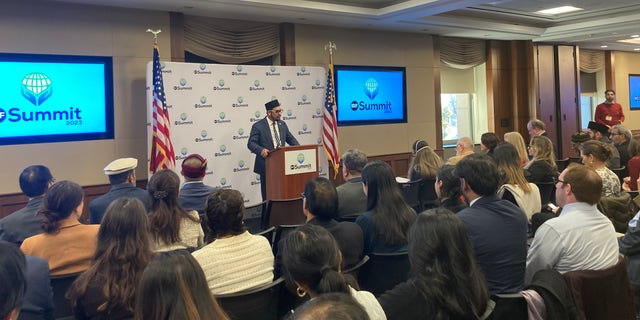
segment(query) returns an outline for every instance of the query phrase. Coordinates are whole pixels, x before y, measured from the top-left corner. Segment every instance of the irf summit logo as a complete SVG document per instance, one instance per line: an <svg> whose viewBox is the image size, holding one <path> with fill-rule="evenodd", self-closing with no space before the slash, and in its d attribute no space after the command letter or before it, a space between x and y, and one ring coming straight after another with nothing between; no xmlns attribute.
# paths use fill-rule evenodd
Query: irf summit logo
<svg viewBox="0 0 640 320"><path fill-rule="evenodd" d="M22 88L21 90L22 96L36 106L38 106L43 103L51 96L52 92L52 83L48 76L42 73L30 73L23 78L22 83Z"/></svg>

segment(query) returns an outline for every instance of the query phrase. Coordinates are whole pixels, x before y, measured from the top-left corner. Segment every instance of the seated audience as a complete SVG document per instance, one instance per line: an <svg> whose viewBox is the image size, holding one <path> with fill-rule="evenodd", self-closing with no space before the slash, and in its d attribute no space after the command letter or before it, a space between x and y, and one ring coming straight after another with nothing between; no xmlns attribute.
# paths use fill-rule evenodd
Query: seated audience
<svg viewBox="0 0 640 320"><path fill-rule="evenodd" d="M579 158L579 163L582 163L582 159L580 157L580 150L579 148L582 143L591 140L591 138L588 133L587 133L583 131L579 131L571 135L571 148L572 156L575 158Z"/></svg>
<svg viewBox="0 0 640 320"><path fill-rule="evenodd" d="M213 187L204 184L203 180L206 174L207 166L207 160L198 154L189 154L183 161L181 167L182 168L181 173L185 180L179 193L179 205L187 211L196 210L202 218L205 213L205 206L208 196L218 190Z"/></svg>
<svg viewBox="0 0 640 320"><path fill-rule="evenodd" d="M588 132L591 139L599 141L607 145L611 145L611 141L609 138L609 128L605 125L596 122L590 121L588 125ZM611 147L611 156L605 164L608 168L612 169L621 168L620 155L618 151L615 147Z"/></svg>
<svg viewBox="0 0 640 320"><path fill-rule="evenodd" d="M417 152L417 151L426 146L429 146L428 142L420 139L415 141L414 142L412 145L412 156L414 156L414 158Z"/></svg>
<svg viewBox="0 0 640 320"><path fill-rule="evenodd" d="M499 170L503 175L502 185L496 194L503 199L511 202L518 206L526 215L529 221L534 213L540 212L541 208L541 199L539 189L535 184L528 182L524 176L524 172L518 161L519 161L517 152L514 146L508 143L504 143L495 148L494 157Z"/></svg>
<svg viewBox="0 0 640 320"><path fill-rule="evenodd" d="M360 226L363 232L364 248L364 254L404 252L407 250L407 240L406 236L409 228L416 218L415 212L403 199L391 168L387 163L380 161L375 161L370 163L363 169L362 178L365 194L367 194L367 211L356 219L356 223Z"/></svg>
<svg viewBox="0 0 640 320"><path fill-rule="evenodd" d="M628 150L629 143L632 138L632 132L620 124L610 127L610 138L612 143L617 150L620 156L620 167L624 166L626 167L630 157ZM627 173L625 170L625 177Z"/></svg>
<svg viewBox="0 0 640 320"><path fill-rule="evenodd" d="M244 228L243 223L245 212L244 201L240 191L229 189L221 189L207 197L205 221L212 233L210 239L216 239L192 254L203 270L210 290L215 295L234 293L255 288L272 282L274 277L274 257L269 243L265 237L251 234Z"/></svg>
<svg viewBox="0 0 640 320"><path fill-rule="evenodd" d="M500 177L498 169L494 161L486 155L471 155L462 160L456 167L456 172L460 180L462 192L471 206L460 211L457 215L463 223L473 246L476 260L487 282L490 294L514 293L522 290L524 286L524 279L527 244L527 219L520 208L508 201L502 200L496 195L500 182Z"/></svg>
<svg viewBox="0 0 640 320"><path fill-rule="evenodd" d="M640 315L640 237L640 225L638 225L638 221L640 218L640 210L629 222L627 231L623 237L618 238L619 252L626 257L628 276L634 295L634 299L636 310L636 314Z"/></svg>
<svg viewBox="0 0 640 320"><path fill-rule="evenodd" d="M24 256L16 246L5 242L0 244L0 319L13 320L18 319L25 295L27 284L24 271L26 267L26 261Z"/></svg>
<svg viewBox="0 0 640 320"><path fill-rule="evenodd" d="M557 168L556 159L553 150L553 145L549 139L543 136L533 136L529 146L529 154L532 158L524 167L529 174L527 180L534 183L539 183L552 182L555 177L557 177Z"/></svg>
<svg viewBox="0 0 640 320"><path fill-rule="evenodd" d="M465 157L474 153L474 149L473 142L470 137L462 137L457 141L456 148L456 155L449 158L446 164L453 165L457 164L461 159Z"/></svg>
<svg viewBox="0 0 640 320"><path fill-rule="evenodd" d="M447 165L443 165L438 171L435 184L435 190L439 200L441 209L442 207L456 213L463 209L469 207L462 199L462 193L460 189L460 182L455 172L455 166Z"/></svg>
<svg viewBox="0 0 640 320"><path fill-rule="evenodd" d="M128 319L133 317L136 288L144 269L153 256L150 243L148 219L144 205L140 200L133 198L120 198L113 201L109 206L102 220L98 234L98 240L93 265L76 279L70 288L67 296L71 302L76 319Z"/></svg>
<svg viewBox="0 0 640 320"><path fill-rule="evenodd" d="M629 176L624 178L624 190L637 191L638 189L638 183L637 181L640 177L640 136L636 136L638 137L633 137L629 143L628 152L630 158L627 165Z"/></svg>
<svg viewBox="0 0 640 320"><path fill-rule="evenodd" d="M357 149L348 149L342 156L342 173L345 183L337 187L339 202L339 206L337 215L341 217L360 214L366 211L367 196L365 195L362 187L361 172L368 162L366 154Z"/></svg>
<svg viewBox="0 0 640 320"><path fill-rule="evenodd" d="M485 153L492 155L494 148L498 145L499 141L498 137L497 136L494 132L486 132L481 135L481 139L480 150Z"/></svg>
<svg viewBox="0 0 640 320"><path fill-rule="evenodd" d="M538 119L531 119L527 124L528 133L532 139L535 136L543 136L549 138L547 133L546 130L546 124L542 121Z"/></svg>
<svg viewBox="0 0 640 320"><path fill-rule="evenodd" d="M421 179L426 180L430 180L435 178L437 170L443 165L443 160L435 152L430 146L425 146L418 150L417 150L416 154L411 163L410 163L408 176L411 181L415 181Z"/></svg>
<svg viewBox="0 0 640 320"><path fill-rule="evenodd" d="M93 200L89 204L89 222L92 224L99 224L107 208L111 202L119 198L128 197L136 198L143 202L146 208L150 209L148 194L142 189L136 187L136 180L135 169L139 161L134 158L120 158L109 163L104 169L104 173L108 176L111 188L107 193Z"/></svg>
<svg viewBox="0 0 640 320"><path fill-rule="evenodd" d="M11 242L19 246L23 240L27 238L43 232L42 226L42 216L36 214L41 207L44 194L55 180L47 167L42 165L33 165L24 169L19 177L19 184L22 191L29 199L25 207L1 219L0 220L0 240Z"/></svg>
<svg viewBox="0 0 640 320"><path fill-rule="evenodd" d="M149 194L152 199L152 204L149 216L150 220L150 228L152 235L154 251L167 251L179 249L196 248L200 247L203 243L204 234L202 229L197 211L186 211L179 205L178 200L179 187L180 181L178 175L169 169L165 169L157 172L152 175L149 181L147 189Z"/></svg>
<svg viewBox="0 0 640 320"><path fill-rule="evenodd" d="M26 266L25 275L27 282L27 288L22 306L20 312L19 320L53 319L55 306L54 304L52 288L50 284L49 267L46 260L37 257L26 255Z"/></svg>
<svg viewBox="0 0 640 320"><path fill-rule="evenodd" d="M449 210L437 208L426 211L420 214L409 232L409 259L412 271L409 279L383 294L379 299L388 319L480 319L485 313L489 299L486 283L482 274L476 264L472 247L462 222Z"/></svg>
<svg viewBox="0 0 640 320"><path fill-rule="evenodd" d="M351 295L344 293L326 293L320 295L297 308L289 320L368 320L370 319L366 311Z"/></svg>
<svg viewBox="0 0 640 320"><path fill-rule="evenodd" d="M610 220L597 209L596 205L600 198L602 186L602 178L592 169L582 165L572 164L560 174L556 184L556 201L562 208L559 217L548 220L538 228L528 253L526 269L526 283L529 283L537 271L545 269L554 269L561 273L577 270L600 270L608 268L616 264L618 260L618 245L614 228Z"/></svg>
<svg viewBox="0 0 640 320"><path fill-rule="evenodd" d="M95 225L84 225L79 222L84 206L84 196L82 186L70 181L63 181L53 184L45 194L42 207L38 214L43 216L42 228L45 232L25 239L21 246L21 250L26 254L42 258L48 262L51 276L56 276L77 273L87 270L91 265L91 261L96 248L96 239L99 227Z"/></svg>
<svg viewBox="0 0 640 320"><path fill-rule="evenodd" d="M312 299L321 294L336 292L350 294L366 311L371 319L386 319L384 312L374 295L366 291L358 291L349 286L344 276L340 273L341 253L333 236L324 228L310 224L305 224L290 233L284 241L282 258L283 262L285 278L287 282L297 288L295 293L301 298L307 295Z"/></svg>
<svg viewBox="0 0 640 320"><path fill-rule="evenodd" d="M613 147L609 144L594 140L590 140L581 144L580 149L583 164L590 168L594 169L597 174L601 177L603 185L601 189L602 193L601 196L604 197L618 196L621 190L620 181L617 175L606 166L606 163L611 159Z"/></svg>
<svg viewBox="0 0 640 320"><path fill-rule="evenodd" d="M504 134L504 141L514 146L517 151L518 155L519 163L520 166L525 166L529 161L528 153L527 152L526 145L522 136L520 133L513 131L515 132L508 132ZM536 135L531 138L538 136L545 137L541 135Z"/></svg>
<svg viewBox="0 0 640 320"><path fill-rule="evenodd" d="M218 304L208 288L204 274L197 262L187 250L173 250L175 251L161 253L148 264L143 273L136 292L135 313L135 320L160 319L204 319L208 320L229 319L225 313Z"/></svg>

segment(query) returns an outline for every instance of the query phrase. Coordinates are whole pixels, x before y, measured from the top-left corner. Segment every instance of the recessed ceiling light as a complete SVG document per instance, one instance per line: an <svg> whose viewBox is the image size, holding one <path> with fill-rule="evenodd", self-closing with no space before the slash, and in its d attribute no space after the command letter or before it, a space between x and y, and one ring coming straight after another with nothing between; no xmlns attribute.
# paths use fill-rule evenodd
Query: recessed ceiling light
<svg viewBox="0 0 640 320"><path fill-rule="evenodd" d="M584 9L580 8L579 8L571 6L562 6L560 7L552 8L538 11L535 13L546 14L550 14L552 15L565 13L582 10Z"/></svg>
<svg viewBox="0 0 640 320"><path fill-rule="evenodd" d="M602 45L599 47L603 48L607 48L609 46L605 45Z"/></svg>
<svg viewBox="0 0 640 320"><path fill-rule="evenodd" d="M629 37L634 38L640 37L640 35L639 35L635 34L637 35L632 35Z"/></svg>
<svg viewBox="0 0 640 320"><path fill-rule="evenodd" d="M632 50L636 51L640 51L640 48L635 48Z"/></svg>

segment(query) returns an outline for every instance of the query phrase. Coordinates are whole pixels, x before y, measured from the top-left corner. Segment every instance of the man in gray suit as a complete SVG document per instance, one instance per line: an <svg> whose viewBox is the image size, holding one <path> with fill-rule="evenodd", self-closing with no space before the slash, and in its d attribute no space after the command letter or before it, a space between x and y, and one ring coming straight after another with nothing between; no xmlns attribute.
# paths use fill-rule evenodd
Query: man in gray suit
<svg viewBox="0 0 640 320"><path fill-rule="evenodd" d="M285 143L291 145L299 145L299 143L289 130L285 122L280 120L282 115L283 110L278 100L273 100L266 103L265 107L267 111L267 116L253 124L251 130L247 146L250 151L256 155L254 165L254 172L260 174L262 201L266 200L266 182L265 160L271 152L279 147L285 146Z"/></svg>
<svg viewBox="0 0 640 320"><path fill-rule="evenodd" d="M342 173L345 183L337 187L339 206L337 213L338 217L361 214L367 210L367 197L364 193L362 183L361 172L368 162L367 155L358 149L348 149L342 156Z"/></svg>

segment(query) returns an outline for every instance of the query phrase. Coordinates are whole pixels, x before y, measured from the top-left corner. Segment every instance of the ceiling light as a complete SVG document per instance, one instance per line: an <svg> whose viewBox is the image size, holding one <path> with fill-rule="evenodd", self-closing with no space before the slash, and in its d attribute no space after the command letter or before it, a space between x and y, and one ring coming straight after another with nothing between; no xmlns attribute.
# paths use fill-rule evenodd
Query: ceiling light
<svg viewBox="0 0 640 320"><path fill-rule="evenodd" d="M584 10L581 8L579 8L571 6L562 6L560 7L552 8L538 11L535 13L553 15L571 12L575 11Z"/></svg>
<svg viewBox="0 0 640 320"><path fill-rule="evenodd" d="M603 48L607 48L609 46L605 45L602 45L599 47Z"/></svg>
<svg viewBox="0 0 640 320"><path fill-rule="evenodd" d="M640 35L634 34L636 35L632 35L629 37L633 38L637 38L640 37Z"/></svg>
<svg viewBox="0 0 640 320"><path fill-rule="evenodd" d="M635 48L632 50L636 51L640 51L640 48Z"/></svg>

